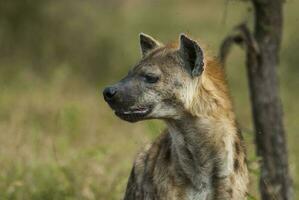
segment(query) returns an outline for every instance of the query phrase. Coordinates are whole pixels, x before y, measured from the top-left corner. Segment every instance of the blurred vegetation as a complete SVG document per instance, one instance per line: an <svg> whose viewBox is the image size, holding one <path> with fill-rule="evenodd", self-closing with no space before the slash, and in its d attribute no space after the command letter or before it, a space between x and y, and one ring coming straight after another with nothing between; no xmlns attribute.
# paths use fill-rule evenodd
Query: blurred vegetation
<svg viewBox="0 0 299 200"><path fill-rule="evenodd" d="M128 124L116 118L102 99L101 92L104 85L114 82L124 75L140 56L138 36L138 32L145 32L163 41L177 40L179 33L184 32L199 39L210 50L210 54L216 54L222 38L238 23L245 20L252 24L250 5L243 1L209 0L165 0L161 1L131 0L62 0L58 1L42 0L0 0L0 153L0 199L121 199L134 156L144 144L154 139L164 126L155 121ZM299 195L299 157L299 152L297 135L299 131L299 107L296 103L298 98L299 72L297 65L299 58L296 53L299 49L298 37L299 19L297 10L299 1L289 0L285 2L285 29L279 71L282 97L285 113L285 122L288 135L291 171L295 182L296 195ZM227 73L236 110L248 147L252 181L250 194L258 199L257 181L258 173L258 159L254 154L251 118L243 51L234 48L227 64Z"/></svg>

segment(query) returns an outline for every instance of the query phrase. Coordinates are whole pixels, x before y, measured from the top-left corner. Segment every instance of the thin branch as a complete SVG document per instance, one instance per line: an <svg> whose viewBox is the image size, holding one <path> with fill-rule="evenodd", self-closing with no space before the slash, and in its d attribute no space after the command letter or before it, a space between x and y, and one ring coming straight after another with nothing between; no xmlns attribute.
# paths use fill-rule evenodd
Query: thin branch
<svg viewBox="0 0 299 200"><path fill-rule="evenodd" d="M260 52L257 43L248 28L246 24L247 23L241 23L241 24L235 27L233 33L227 36L223 41L220 47L219 55L219 59L220 61L223 65L224 66L228 55L229 55L231 48L234 44L241 46L245 46L247 53L257 55L259 55Z"/></svg>

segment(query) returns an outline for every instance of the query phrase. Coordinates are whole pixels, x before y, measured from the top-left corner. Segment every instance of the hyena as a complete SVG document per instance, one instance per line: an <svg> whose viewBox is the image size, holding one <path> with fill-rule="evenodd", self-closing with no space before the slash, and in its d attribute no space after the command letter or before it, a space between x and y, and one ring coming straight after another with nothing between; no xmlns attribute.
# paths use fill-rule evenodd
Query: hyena
<svg viewBox="0 0 299 200"><path fill-rule="evenodd" d="M115 85L105 88L103 92L104 98L119 118L131 122L150 119L161 119L166 123L167 129L150 145L137 155L128 182L124 199L130 200L241 200L246 198L248 181L248 174L245 155L245 150L240 132L237 125L230 98L224 73L221 67L214 58L208 57L199 43L184 34L180 34L179 43L164 45L150 36L140 33L140 41L142 58L129 72L126 76Z"/></svg>

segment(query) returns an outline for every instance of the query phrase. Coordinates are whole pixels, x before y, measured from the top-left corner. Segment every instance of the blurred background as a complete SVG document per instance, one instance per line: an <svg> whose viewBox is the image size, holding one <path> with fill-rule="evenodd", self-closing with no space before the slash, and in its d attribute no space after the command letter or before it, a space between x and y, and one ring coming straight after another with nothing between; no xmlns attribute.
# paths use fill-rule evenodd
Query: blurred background
<svg viewBox="0 0 299 200"><path fill-rule="evenodd" d="M229 33L236 24L247 20L250 25L253 21L250 5L247 1L235 0L87 0L62 0L58 1L42 0L0 0L0 178L0 199L52 199L116 200L122 198L135 154L146 144L153 140L163 128L163 124L156 121L150 121L131 124L119 120L103 101L101 92L104 86L120 80L140 57L138 34L143 31L164 42L178 40L179 33L187 33L194 38L198 38L209 50L211 55L217 55L221 40ZM290 166L295 188L295 194L299 195L299 148L298 144L299 124L298 88L299 84L298 52L299 48L299 17L298 13L299 1L293 0L286 0L284 5L285 17L283 40L279 70L281 96L284 107L284 116L289 146ZM236 46L229 57L226 70L237 116L245 137L251 174L250 199L259 199L257 183L259 174L257 157L254 152L252 124L243 51Z"/></svg>

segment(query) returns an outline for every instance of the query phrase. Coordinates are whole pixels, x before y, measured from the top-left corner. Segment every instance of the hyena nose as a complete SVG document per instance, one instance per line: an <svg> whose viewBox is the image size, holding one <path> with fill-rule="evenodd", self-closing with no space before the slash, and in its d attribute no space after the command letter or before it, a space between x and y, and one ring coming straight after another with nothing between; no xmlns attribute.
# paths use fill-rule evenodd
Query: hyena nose
<svg viewBox="0 0 299 200"><path fill-rule="evenodd" d="M112 87L106 87L103 92L104 99L107 101L112 100L115 95L117 92L116 88Z"/></svg>

